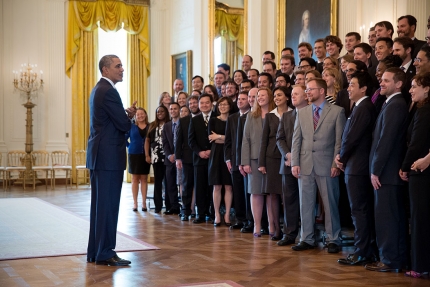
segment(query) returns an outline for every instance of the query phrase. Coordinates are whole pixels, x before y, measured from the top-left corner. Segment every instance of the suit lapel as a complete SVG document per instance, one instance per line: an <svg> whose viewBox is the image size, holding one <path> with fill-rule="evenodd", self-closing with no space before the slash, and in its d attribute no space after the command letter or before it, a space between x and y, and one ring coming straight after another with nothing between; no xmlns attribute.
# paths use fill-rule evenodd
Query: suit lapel
<svg viewBox="0 0 430 287"><path fill-rule="evenodd" d="M329 112L331 108L331 104L328 102L327 101L324 105L321 115L316 128L314 132L316 132L320 126L326 116ZM313 118L313 115L312 116Z"/></svg>

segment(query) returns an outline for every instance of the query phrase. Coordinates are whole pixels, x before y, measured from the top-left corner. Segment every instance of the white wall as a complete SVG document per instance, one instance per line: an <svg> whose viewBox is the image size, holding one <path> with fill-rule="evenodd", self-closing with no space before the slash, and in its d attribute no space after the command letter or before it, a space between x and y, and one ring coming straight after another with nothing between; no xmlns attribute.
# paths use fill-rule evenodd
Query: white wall
<svg viewBox="0 0 430 287"><path fill-rule="evenodd" d="M0 120L0 152L17 149L23 150L25 141L26 110L22 105L19 92L14 91L12 70L19 70L22 63L38 64L37 71L44 70L44 90L38 93L37 105L33 110L33 133L34 149L57 150L67 150L70 143L70 138L66 138L66 133L70 133L70 107L65 99L71 94L66 88L67 78L64 72L64 59L65 27L66 23L65 14L65 0L0 0L0 40L2 44L0 48L0 109L1 113Z"/></svg>

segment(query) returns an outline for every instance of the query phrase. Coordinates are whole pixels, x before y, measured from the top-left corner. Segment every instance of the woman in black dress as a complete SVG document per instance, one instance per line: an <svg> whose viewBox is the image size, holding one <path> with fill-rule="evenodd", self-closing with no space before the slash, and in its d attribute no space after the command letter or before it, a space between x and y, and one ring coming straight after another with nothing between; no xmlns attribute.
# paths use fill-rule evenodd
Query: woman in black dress
<svg viewBox="0 0 430 287"><path fill-rule="evenodd" d="M282 156L276 144L276 136L280 120L284 113L293 109L288 107L291 97L287 87L281 86L274 89L274 101L277 107L265 115L258 162L259 171L266 175L263 181L262 192L263 193L267 194L266 200L267 212L269 224L269 234L271 239L277 241L282 239L281 229L279 223L279 199L282 192L282 176L279 172L279 168L281 164Z"/></svg>
<svg viewBox="0 0 430 287"><path fill-rule="evenodd" d="M220 115L216 117L212 117L209 121L208 126L209 140L212 144L208 167L209 176L208 177L209 185L213 185L213 201L215 213L215 217L214 226L220 226L221 221L220 214L221 192L222 186L224 186L225 192L224 200L226 212L224 216L224 221L227 226L231 226L230 219L230 212L232 201L232 180L226 164L224 161L224 146L226 122L229 115L229 112L233 105L232 99L225 97L218 100L218 108Z"/></svg>
<svg viewBox="0 0 430 287"><path fill-rule="evenodd" d="M160 213L163 206L162 193L162 185L165 175L165 169L164 160L165 156L162 141L162 133L164 125L169 119L169 114L167 109L164 105L160 105L156 110L156 119L149 126L147 137L145 142L145 146L146 162L153 164L154 177L154 195L155 213Z"/></svg>
<svg viewBox="0 0 430 287"><path fill-rule="evenodd" d="M126 133L127 144L129 155L128 154L129 164L129 172L132 176L132 192L134 204L133 207L133 211L137 211L137 203L139 184L140 182L142 198L142 211L147 211L146 201L148 184L147 179L150 169L150 164L146 162L144 146L148 129L148 120L146 111L142 108L137 108L135 119L136 119L136 124L132 126L131 130ZM130 142L127 140L130 139Z"/></svg>
<svg viewBox="0 0 430 287"><path fill-rule="evenodd" d="M430 246L428 242L430 235L430 225L428 221L430 217L430 194L429 190L430 182L430 169L420 170L422 169L411 169L417 160L424 157L428 154L430 147L430 101L429 97L430 87L430 72L418 74L413 78L410 93L412 97L412 101L417 104L417 110L409 126L407 135L408 143L408 149L399 174L402 179L409 182L410 209L411 217L410 223L411 235L411 271L406 272L406 276L418 278L430 271Z"/></svg>

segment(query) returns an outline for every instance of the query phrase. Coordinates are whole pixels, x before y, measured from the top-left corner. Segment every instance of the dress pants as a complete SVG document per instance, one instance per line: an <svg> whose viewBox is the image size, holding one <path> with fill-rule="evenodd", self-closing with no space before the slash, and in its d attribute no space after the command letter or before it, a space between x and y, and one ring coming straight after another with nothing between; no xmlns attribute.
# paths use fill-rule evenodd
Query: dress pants
<svg viewBox="0 0 430 287"><path fill-rule="evenodd" d="M247 223L246 214L246 198L245 196L244 178L240 172L241 171L237 170L231 172L232 181L233 185L232 187L233 191L233 200L236 217L237 221L240 223Z"/></svg>
<svg viewBox="0 0 430 287"><path fill-rule="evenodd" d="M325 215L325 232L328 238L327 243L333 243L339 245L340 241L339 234L341 230L338 207L339 193L339 184L338 177L322 176L317 176L313 169L310 175L301 175L299 181L300 208L301 224L301 238L300 240L312 245L316 244L315 243L314 229L315 217L316 191L317 185L320 192L324 207Z"/></svg>
<svg viewBox="0 0 430 287"><path fill-rule="evenodd" d="M111 258L116 255L115 251L118 217L122 185L124 170L115 171L97 170L90 170L91 190L90 230L87 253L87 258L95 258L96 261L102 261Z"/></svg>
<svg viewBox="0 0 430 287"><path fill-rule="evenodd" d="M283 233L290 239L294 239L297 237L299 228L299 216L300 212L299 197L299 193L298 180L291 174L282 174L282 192L283 208L284 218Z"/></svg>
<svg viewBox="0 0 430 287"><path fill-rule="evenodd" d="M197 214L200 216L210 215L209 214L210 203L212 198L211 189L208 183L208 164L202 165L194 166L194 177L196 197Z"/></svg>
<svg viewBox="0 0 430 287"><path fill-rule="evenodd" d="M430 216L430 194L429 190L430 182L430 175L411 175L409 178L410 200L411 220L411 269L417 272L430 272L430 247L429 243L430 231L430 226L429 222Z"/></svg>
<svg viewBox="0 0 430 287"><path fill-rule="evenodd" d="M345 180L351 211L352 220L355 228L354 235L354 244L356 248L354 254L366 257L373 257L378 255L375 237L374 217L373 190L369 176L355 175L345 175Z"/></svg>
<svg viewBox="0 0 430 287"><path fill-rule="evenodd" d="M153 165L154 177L154 199L155 209L157 210L161 210L163 206L162 189L163 191L163 183L165 176L165 166L163 162L158 162L160 163L154 163ZM166 210L169 210L169 208L167 200L166 199ZM167 199L167 195L164 197Z"/></svg>
<svg viewBox="0 0 430 287"><path fill-rule="evenodd" d="M382 184L382 185L378 190L374 190L375 230L377 243L379 250L380 261L385 264L393 268L402 268L403 264L406 263L406 240L405 215L404 206L402 200L403 196L402 194L403 186L397 185Z"/></svg>
<svg viewBox="0 0 430 287"><path fill-rule="evenodd" d="M178 199L178 190L176 182L176 177L177 179L176 172L176 165L174 164L168 164L170 165L166 165L165 178L165 194L166 200L167 202L167 197L170 206L168 210L180 210L180 205Z"/></svg>
<svg viewBox="0 0 430 287"><path fill-rule="evenodd" d="M182 200L182 207L181 214L188 216L192 213L191 209L191 205L193 193L194 183L194 168L192 164L184 163L182 163L182 179L183 183Z"/></svg>

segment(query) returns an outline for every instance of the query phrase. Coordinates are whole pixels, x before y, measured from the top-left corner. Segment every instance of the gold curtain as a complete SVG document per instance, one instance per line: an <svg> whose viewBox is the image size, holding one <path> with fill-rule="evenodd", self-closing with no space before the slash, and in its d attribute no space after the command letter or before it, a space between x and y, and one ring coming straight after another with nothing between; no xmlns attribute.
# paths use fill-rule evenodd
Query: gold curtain
<svg viewBox="0 0 430 287"><path fill-rule="evenodd" d="M220 37L224 37L227 43L226 48L226 63L230 65L232 71L240 68L241 64L239 60L240 57L243 57L244 49L244 34L243 15L235 14L229 14L221 9L215 9L215 38Z"/></svg>
<svg viewBox="0 0 430 287"><path fill-rule="evenodd" d="M69 1L68 22L68 27L66 43L66 74L71 77L72 85L72 155L75 150L86 149L86 145L89 134L89 112L88 101L90 93L97 81L97 22L100 22L100 27L106 31L117 31L123 27L129 34L129 53L128 70L130 77L130 97L131 101L137 100L140 106L146 107L146 96L147 78L150 72L149 17L149 8L141 5L128 5L121 1Z"/></svg>

